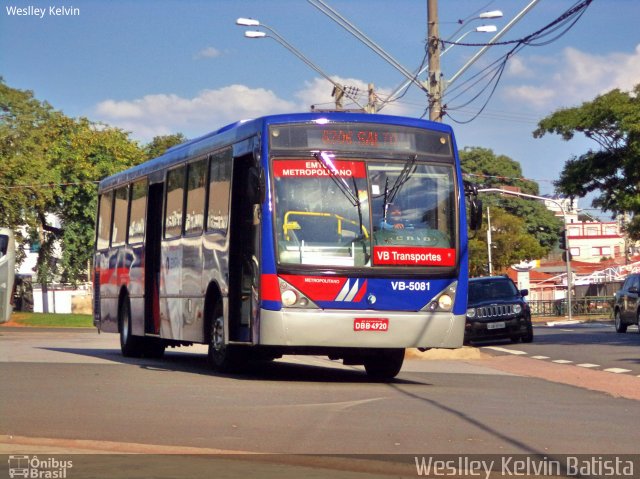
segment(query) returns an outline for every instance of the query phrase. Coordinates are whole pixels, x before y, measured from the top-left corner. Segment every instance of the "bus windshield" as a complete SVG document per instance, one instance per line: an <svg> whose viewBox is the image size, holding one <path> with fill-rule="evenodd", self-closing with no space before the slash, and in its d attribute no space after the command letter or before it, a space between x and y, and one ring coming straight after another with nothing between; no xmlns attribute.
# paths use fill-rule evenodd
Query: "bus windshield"
<svg viewBox="0 0 640 479"><path fill-rule="evenodd" d="M275 189L275 220L279 263L355 267L393 266L456 266L454 171L452 166L418 161L413 156L405 161L381 160L360 160L333 158L327 162L319 157L315 159L275 159L272 164Z"/></svg>

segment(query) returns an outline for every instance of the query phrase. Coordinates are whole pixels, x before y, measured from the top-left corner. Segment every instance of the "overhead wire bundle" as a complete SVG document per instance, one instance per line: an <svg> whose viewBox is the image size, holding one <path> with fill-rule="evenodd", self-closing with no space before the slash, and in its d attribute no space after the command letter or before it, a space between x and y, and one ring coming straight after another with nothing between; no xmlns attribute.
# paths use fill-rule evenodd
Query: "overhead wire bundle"
<svg viewBox="0 0 640 479"><path fill-rule="evenodd" d="M485 46L514 45L509 51L477 73L455 87L445 90L444 95L448 100L442 108L452 121L461 124L469 123L478 117L485 109L494 94L506 67L507 61L525 46L545 46L557 40L570 31L586 10L593 0L583 0L576 3L556 19L545 26L521 39L491 43L458 43L439 40L444 44L455 44L465 46ZM462 121L451 116L450 111L460 111L481 97L486 91L489 91L482 106L469 119ZM473 96L462 103L451 106L451 102L459 99L485 81L484 85Z"/></svg>

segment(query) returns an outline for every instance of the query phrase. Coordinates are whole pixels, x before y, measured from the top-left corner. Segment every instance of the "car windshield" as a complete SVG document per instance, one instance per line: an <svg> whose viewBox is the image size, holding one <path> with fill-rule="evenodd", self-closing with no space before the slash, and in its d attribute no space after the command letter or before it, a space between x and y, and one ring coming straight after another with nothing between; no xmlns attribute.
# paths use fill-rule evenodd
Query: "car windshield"
<svg viewBox="0 0 640 479"><path fill-rule="evenodd" d="M512 299L513 297L518 295L518 291L513 282L505 279L494 279L496 280L469 281L468 298L469 303L479 302L482 301Z"/></svg>
<svg viewBox="0 0 640 479"><path fill-rule="evenodd" d="M324 153L314 159L275 159L272 163L275 192L275 222L277 231L278 259L281 264L308 264L342 266L455 266L455 213L453 168L449 166L420 163L413 157L404 161L369 161L328 158Z"/></svg>

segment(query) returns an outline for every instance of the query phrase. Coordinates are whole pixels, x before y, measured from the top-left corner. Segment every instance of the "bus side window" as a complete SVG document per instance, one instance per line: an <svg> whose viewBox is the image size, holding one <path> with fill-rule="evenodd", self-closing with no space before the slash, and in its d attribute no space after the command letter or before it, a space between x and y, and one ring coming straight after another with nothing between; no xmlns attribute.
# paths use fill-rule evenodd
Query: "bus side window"
<svg viewBox="0 0 640 479"><path fill-rule="evenodd" d="M100 198L97 231L97 244L96 246L97 250L102 250L107 249L109 245L111 226L112 211L113 195L113 191L109 191L109 192L102 194Z"/></svg>
<svg viewBox="0 0 640 479"><path fill-rule="evenodd" d="M190 235L198 235L202 233L204 224L205 190L207 163L206 159L192 163L188 166L187 183L187 194L185 218L185 234Z"/></svg>
<svg viewBox="0 0 640 479"><path fill-rule="evenodd" d="M185 183L185 167L181 167L176 169L172 170L167 173L166 190L164 228L164 235L165 239L178 237L182 234L183 212L184 193Z"/></svg>
<svg viewBox="0 0 640 479"><path fill-rule="evenodd" d="M211 159L209 176L210 180L208 202L207 231L220 231L224 234L227 230L229 222L229 198L231 186L232 150L227 148L227 150L214 154Z"/></svg>
<svg viewBox="0 0 640 479"><path fill-rule="evenodd" d="M125 245L127 229L126 227L127 223L129 189L127 185L116 190L115 195L114 214L111 239L113 247Z"/></svg>
<svg viewBox="0 0 640 479"><path fill-rule="evenodd" d="M131 190L131 198L130 215L128 227L128 240L129 244L135 244L143 241L145 232L145 222L147 199L147 193L148 187L146 179L133 183Z"/></svg>

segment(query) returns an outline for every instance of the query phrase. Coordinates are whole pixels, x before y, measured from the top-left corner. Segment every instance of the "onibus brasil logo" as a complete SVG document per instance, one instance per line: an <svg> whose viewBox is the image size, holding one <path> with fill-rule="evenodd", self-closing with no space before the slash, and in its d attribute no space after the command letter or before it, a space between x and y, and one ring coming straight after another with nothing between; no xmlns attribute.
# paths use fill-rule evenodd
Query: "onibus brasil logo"
<svg viewBox="0 0 640 479"><path fill-rule="evenodd" d="M10 455L8 459L9 471L9 477L12 478L20 477L38 479L63 479L67 478L67 470L73 467L72 461L68 460L61 460L50 457L44 459L40 459L36 456L20 455Z"/></svg>

